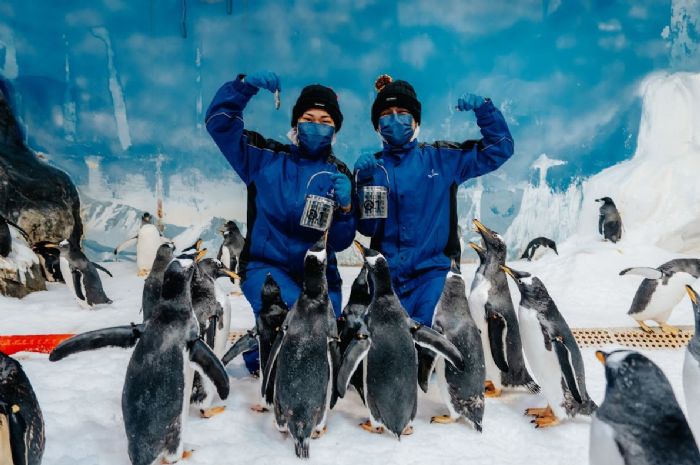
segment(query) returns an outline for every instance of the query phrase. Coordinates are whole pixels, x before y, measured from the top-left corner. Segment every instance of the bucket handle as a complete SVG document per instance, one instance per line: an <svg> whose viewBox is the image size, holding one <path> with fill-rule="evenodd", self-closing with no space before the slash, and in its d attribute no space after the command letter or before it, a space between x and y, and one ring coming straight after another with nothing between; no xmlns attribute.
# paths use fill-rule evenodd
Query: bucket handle
<svg viewBox="0 0 700 465"><path fill-rule="evenodd" d="M390 189L390 182L387 170L386 169L383 165L377 164L377 166L383 170L387 181L387 190L389 193ZM356 186L358 184L358 180L359 170L355 172L355 182Z"/></svg>

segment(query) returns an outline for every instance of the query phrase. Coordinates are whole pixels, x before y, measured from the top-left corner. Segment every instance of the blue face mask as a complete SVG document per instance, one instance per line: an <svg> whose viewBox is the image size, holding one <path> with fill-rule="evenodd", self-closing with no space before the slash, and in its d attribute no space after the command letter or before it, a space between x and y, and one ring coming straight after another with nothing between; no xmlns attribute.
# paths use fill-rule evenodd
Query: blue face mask
<svg viewBox="0 0 700 465"><path fill-rule="evenodd" d="M413 117L410 113L400 114L393 113L379 118L379 131L384 140L391 146L399 147L404 145L410 141L414 134L413 123Z"/></svg>
<svg viewBox="0 0 700 465"><path fill-rule="evenodd" d="M297 123L297 140L300 150L306 155L313 156L317 156L328 150L332 142L335 131L335 127L325 124L310 122Z"/></svg>

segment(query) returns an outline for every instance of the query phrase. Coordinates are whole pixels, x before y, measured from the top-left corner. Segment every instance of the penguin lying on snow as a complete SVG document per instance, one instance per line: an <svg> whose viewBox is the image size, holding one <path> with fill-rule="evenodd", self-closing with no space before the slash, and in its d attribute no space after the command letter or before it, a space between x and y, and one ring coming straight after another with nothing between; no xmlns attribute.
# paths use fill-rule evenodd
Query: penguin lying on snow
<svg viewBox="0 0 700 465"><path fill-rule="evenodd" d="M589 461L590 465L658 465L662 464L687 465L700 463L700 453L670 384L663 372L648 358L636 352L627 350L619 350L609 353L597 351L596 356L605 366L606 388L604 401L593 416L590 432Z"/></svg>
<svg viewBox="0 0 700 465"><path fill-rule="evenodd" d="M240 231L237 225L234 221L227 221L218 232L222 233L224 240L218 251L217 259L221 260L228 269L235 272L237 269L239 258L245 244L245 240Z"/></svg>
<svg viewBox="0 0 700 465"><path fill-rule="evenodd" d="M525 414L535 417L532 421L537 427L546 427L555 425L567 416L573 417L578 414L591 415L597 407L588 394L586 389L584 365L578 345L568 325L540 279L524 272L519 272L503 266L503 271L514 279L521 294L521 299L518 312L521 337L526 358L548 403L547 408L528 408Z"/></svg>
<svg viewBox="0 0 700 465"><path fill-rule="evenodd" d="M521 257L521 259L525 259L528 261L537 260L543 256L546 250L551 250L558 255L556 244L554 241L545 237L537 237L528 243L526 248Z"/></svg>
<svg viewBox="0 0 700 465"><path fill-rule="evenodd" d="M136 245L137 276L146 277L150 271L157 254L158 249L164 240L158 227L153 224L153 219L150 213L146 212L142 216L139 230L136 236L130 238L115 248L113 252L115 256L120 252L134 244Z"/></svg>
<svg viewBox="0 0 700 465"><path fill-rule="evenodd" d="M338 376L338 394L344 398L350 378L362 363L365 401L369 414L369 420L359 426L368 431L382 433L385 427L399 438L403 434L412 434L411 423L415 417L417 406L417 360L415 344L434 351L460 370L464 369L464 361L457 347L435 331L411 320L393 290L388 263L384 256L355 242L369 268L374 291L365 319L366 328L361 329L345 352Z"/></svg>
<svg viewBox="0 0 700 465"><path fill-rule="evenodd" d="M193 258L180 256L169 264L164 276L161 298L150 319L145 324L116 327L88 332L71 338L58 345L51 353L49 359L54 362L78 352L112 346L126 348L135 346L127 370L122 396L122 409L130 459L133 465L151 465L155 463L171 463L191 454L183 451L183 430L187 417L193 374L190 364L194 365L214 383L221 398L226 399L229 392L229 379L222 364L211 350L199 337L199 325L192 311L190 285L195 268Z"/></svg>
<svg viewBox="0 0 700 465"><path fill-rule="evenodd" d="M59 243L58 248L60 252L60 266L61 272L69 289L82 307L89 308L99 304L111 304L112 302L106 295L103 289L102 283L98 273L98 269L106 273L111 277L111 273L103 267L98 264L91 262L77 246L67 239Z"/></svg>
<svg viewBox="0 0 700 465"><path fill-rule="evenodd" d="M700 277L700 259L673 259L656 268L643 267L629 268L621 271L619 275L637 275L645 278L640 285L635 295L628 313L634 319L645 332L652 332L651 328L646 324L644 320L652 320L658 323L663 331L672 334L678 333L678 329L666 323L673 309L681 300L685 294L685 286L691 284Z"/></svg>
<svg viewBox="0 0 700 465"><path fill-rule="evenodd" d="M223 356L229 338L231 314L231 306L227 295L217 283L217 278L239 278L236 274L227 269L221 261L210 258L201 259L207 251L202 248L196 259L196 269L191 288L193 309L200 325L200 333L205 335L204 339L207 344L218 357ZM214 386L197 372L194 377L191 403L200 410L201 415L206 418L223 412L224 406L209 408L214 398Z"/></svg>
<svg viewBox="0 0 700 465"><path fill-rule="evenodd" d="M245 352L258 349L260 354L261 382L261 394L263 401L263 405L254 405L251 410L262 412L267 411L267 407L273 406L274 382L269 382L265 375L271 349L288 313L288 307L282 298L280 287L269 272L261 290L261 297L262 305L254 328L250 330L235 342L222 359L223 364L226 365L239 355ZM273 366L268 373L270 380L274 380L276 371Z"/></svg>
<svg viewBox="0 0 700 465"><path fill-rule="evenodd" d="M42 458L45 444L43 416L37 399L30 383L19 362L0 351L0 463L4 464L25 465L40 465Z"/></svg>
<svg viewBox="0 0 700 465"><path fill-rule="evenodd" d="M327 417L335 396L335 376L340 360L336 319L328 294L326 275L327 258L326 245L326 234L305 254L302 291L298 299L288 313L271 350L264 376L266 383L274 382L274 408L276 425L280 431L290 433L295 442L295 454L301 458L309 458L309 439L319 437L325 433ZM271 375L273 368L277 368L273 381ZM263 392L267 392L269 386L263 385Z"/></svg>
<svg viewBox="0 0 700 465"><path fill-rule="evenodd" d="M27 243L31 243L29 236L20 226L8 219L0 215L0 257L7 257L10 253L12 249L12 234L10 228L10 226L14 227L25 239Z"/></svg>
<svg viewBox="0 0 700 465"><path fill-rule="evenodd" d="M605 240L609 240L614 243L618 242L622 236L622 223L620 215L613 200L609 196L594 200L597 202L602 202L600 209L598 229L600 234L604 237Z"/></svg>
<svg viewBox="0 0 700 465"><path fill-rule="evenodd" d="M60 252L51 242L45 241L40 242L32 245L32 249L39 258L40 260L42 273L45 279L50 282L66 282L61 272L60 265Z"/></svg>
<svg viewBox="0 0 700 465"><path fill-rule="evenodd" d="M421 360L419 384L426 393L430 375L434 367L436 372L442 398L448 409L449 415L431 417L431 423L452 423L462 417L471 424L477 431L481 432L484 409L484 394L485 368L483 351L479 330L470 313L466 293L465 283L453 259L451 270L447 276L444 288L436 309L432 326L434 330L443 335L458 348L464 360L465 370L458 370L440 358L435 364L436 357L430 352L424 351Z"/></svg>
<svg viewBox="0 0 700 465"><path fill-rule="evenodd" d="M166 269L174 257L175 245L171 242L165 242L159 248L157 254L150 272L145 281L142 296L142 304L143 322L147 321L152 315L152 310L156 308L157 304L160 299L163 280Z"/></svg>
<svg viewBox="0 0 700 465"><path fill-rule="evenodd" d="M503 385L516 387L523 386L533 393L538 393L539 387L530 377L523 357L519 326L505 274L499 267L505 265L507 252L506 245L501 236L474 218L473 223L476 230L481 236L486 248L485 250L473 243L469 245L479 253L482 262L477 270L473 281L469 298L469 306L471 313L481 332L486 370L486 397L499 397Z"/></svg>
<svg viewBox="0 0 700 465"><path fill-rule="evenodd" d="M688 421L697 441L700 442L700 300L697 293L689 285L686 288L692 303L695 325L695 332L686 349L683 371L683 383L688 415Z"/></svg>

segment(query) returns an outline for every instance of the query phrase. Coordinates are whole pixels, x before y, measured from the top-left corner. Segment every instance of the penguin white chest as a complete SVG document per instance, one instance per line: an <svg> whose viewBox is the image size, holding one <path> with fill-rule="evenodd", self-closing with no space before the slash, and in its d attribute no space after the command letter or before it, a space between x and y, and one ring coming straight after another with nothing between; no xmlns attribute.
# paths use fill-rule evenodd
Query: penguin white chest
<svg viewBox="0 0 700 465"><path fill-rule="evenodd" d="M666 322L674 308L686 294L685 286L691 284L697 280L689 273L679 272L671 276L665 285L659 282L651 297L649 302L642 312L630 315L637 320L653 320L659 322Z"/></svg>
<svg viewBox="0 0 700 465"><path fill-rule="evenodd" d="M72 293L76 295L74 286L74 282L72 276L72 272L71 272L69 263L66 258L60 257L59 260L59 264L60 270L66 284Z"/></svg>
<svg viewBox="0 0 700 465"><path fill-rule="evenodd" d="M556 416L561 419L565 418L566 412L562 406L564 398L561 382L562 377L560 365L554 350L547 350L540 323L535 310L521 307L519 309L519 320L520 332L524 353L534 378L541 387L543 393Z"/></svg>
<svg viewBox="0 0 700 465"><path fill-rule="evenodd" d="M156 226L152 224L146 224L141 227L138 234L137 244L136 248L137 254L137 265L140 270L150 270L155 259L158 249L162 243L162 240L159 232Z"/></svg>
<svg viewBox="0 0 700 465"><path fill-rule="evenodd" d="M222 262L227 268L232 269L231 264L231 255L228 247L224 245L222 248L221 252L221 260Z"/></svg>
<svg viewBox="0 0 700 465"><path fill-rule="evenodd" d="M589 440L589 464L594 465L625 465L624 460L621 455L615 441L615 431L611 426L600 420L595 413L592 417Z"/></svg>
<svg viewBox="0 0 700 465"><path fill-rule="evenodd" d="M488 299L488 293L491 287L489 281L485 279L483 275L477 274L475 278L475 284L468 298L469 307L473 318L480 329L486 328L485 306Z"/></svg>
<svg viewBox="0 0 700 465"><path fill-rule="evenodd" d="M686 349L683 371L683 384L689 424L697 442L700 444L700 360L697 359Z"/></svg>

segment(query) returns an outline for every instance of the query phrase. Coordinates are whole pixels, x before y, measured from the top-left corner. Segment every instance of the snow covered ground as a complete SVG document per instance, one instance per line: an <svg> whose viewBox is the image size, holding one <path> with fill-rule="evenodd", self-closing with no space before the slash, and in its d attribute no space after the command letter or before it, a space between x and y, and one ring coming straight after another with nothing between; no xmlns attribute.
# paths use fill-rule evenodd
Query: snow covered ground
<svg viewBox="0 0 700 465"><path fill-rule="evenodd" d="M499 399L487 399L483 435L462 424L446 425L429 424L430 416L446 412L434 385L428 395L419 392L419 406L414 435L397 440L389 436L370 435L357 426L365 419L365 409L354 392L341 400L330 416L328 434L311 444L311 463L349 464L358 462L398 464L451 463L470 459L475 463L518 464L536 460L554 464L587 464L589 418L578 418L551 429L535 430L523 414L524 408L545 405L543 397L523 392L509 392ZM50 363L45 355L24 353L17 355L30 377L44 412L47 439L44 463L50 465L120 465L129 463L121 411L121 391L131 350L108 349L73 356L57 363ZM537 262L510 262L514 268L531 271L543 279L572 327L630 326L632 322L625 314L639 280L616 276L620 269L628 266L659 263L675 256L659 249L617 246L593 240L585 244L563 244L560 256L550 255ZM248 408L258 401L258 381L249 376L238 359L228 367L232 389L223 414L208 420L201 419L193 411L186 428L186 444L197 450L187 464L251 463L268 464L298 463L293 451L293 443L275 430L271 414L257 414ZM80 309L63 284L50 284L47 292L34 293L22 300L0 297L1 334L17 334L79 332L142 320L139 314L142 280L136 277L134 262L104 263L115 274L114 278L103 277L106 293L115 303L91 311ZM681 405L685 408L681 384L682 351L657 351L646 352L664 371L670 379ZM595 358L593 348L583 351L590 393L598 403L602 400L605 383L603 369ZM252 313L243 296L234 296L232 328L243 329L252 325ZM670 322L677 324L692 324L690 305L685 297L674 312ZM358 268L341 268L344 281L345 299ZM474 265L464 264L463 269L468 288L474 272Z"/></svg>

